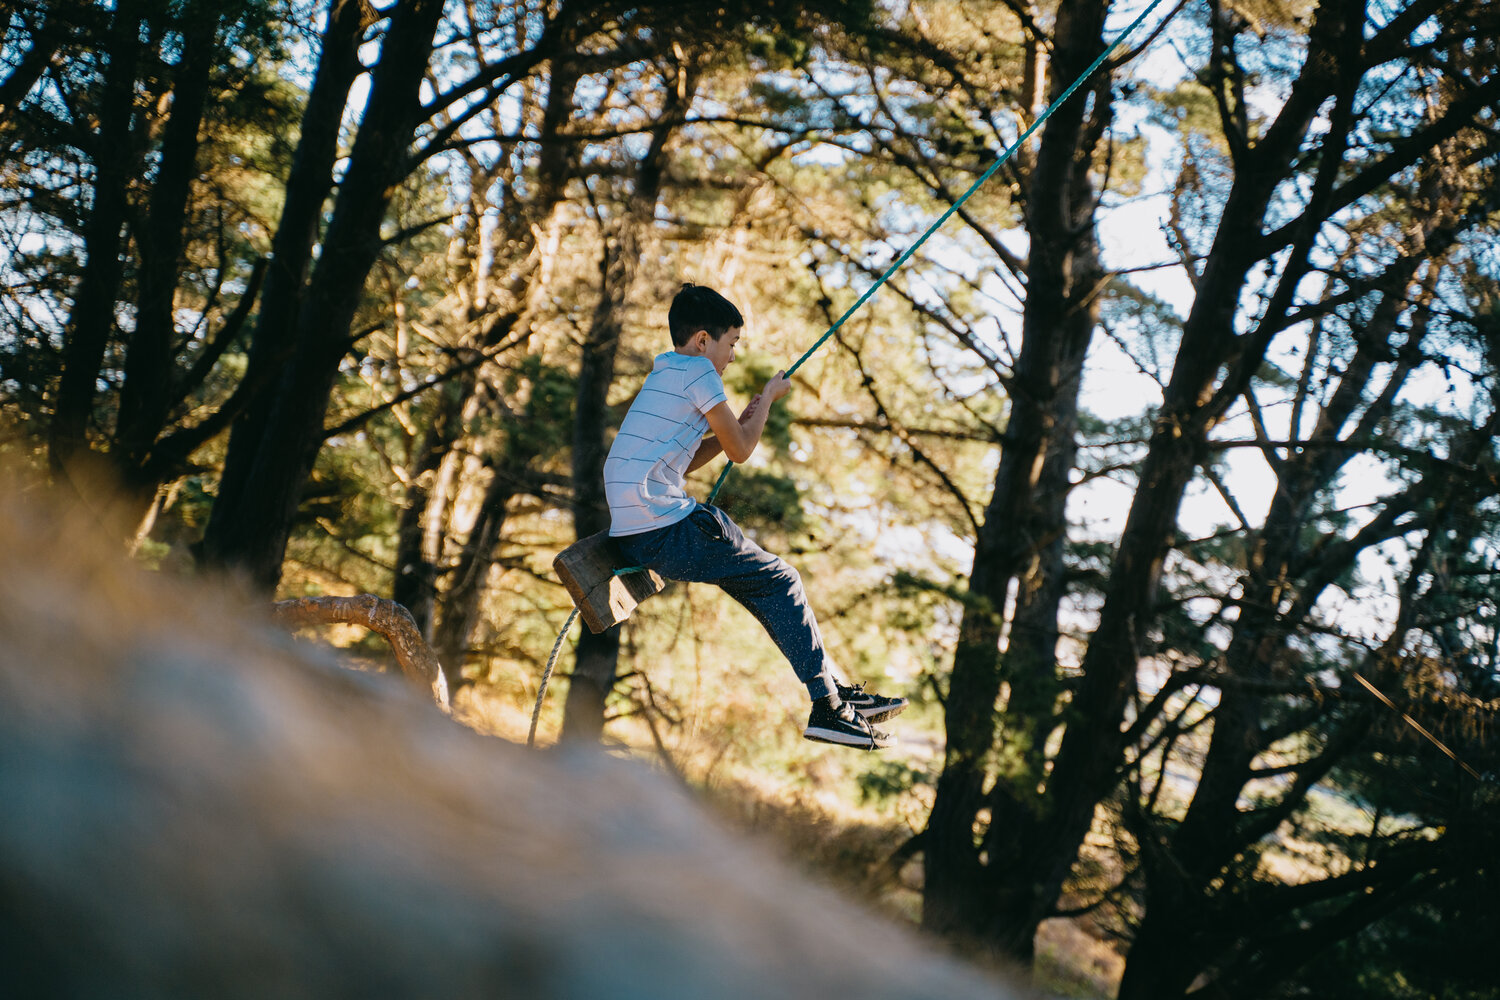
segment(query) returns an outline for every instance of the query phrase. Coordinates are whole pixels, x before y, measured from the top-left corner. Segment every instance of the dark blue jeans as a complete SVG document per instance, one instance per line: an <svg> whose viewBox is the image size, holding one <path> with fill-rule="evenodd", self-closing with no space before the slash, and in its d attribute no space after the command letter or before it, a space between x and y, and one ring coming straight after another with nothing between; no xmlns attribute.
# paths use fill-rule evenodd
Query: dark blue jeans
<svg viewBox="0 0 1500 1000"><path fill-rule="evenodd" d="M727 515L715 507L700 504L684 519L664 527L615 539L627 559L648 566L667 579L716 584L751 612L764 627L815 700L833 692L835 681L814 615L808 602L797 570L748 539Z"/></svg>

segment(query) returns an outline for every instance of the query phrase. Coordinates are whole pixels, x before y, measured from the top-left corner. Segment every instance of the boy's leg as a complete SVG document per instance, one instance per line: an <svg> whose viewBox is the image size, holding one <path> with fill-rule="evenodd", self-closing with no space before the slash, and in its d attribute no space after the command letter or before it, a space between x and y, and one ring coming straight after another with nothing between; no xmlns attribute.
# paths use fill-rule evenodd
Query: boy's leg
<svg viewBox="0 0 1500 1000"><path fill-rule="evenodd" d="M841 701L842 691L857 692L838 683L828 662L817 623L795 568L748 540L728 516L714 508L700 505L682 522L642 535L616 539L627 558L649 566L670 579L717 584L753 613L773 639L807 689L814 706L803 736L816 741L873 749L892 745L891 736L874 728L865 715L866 708Z"/></svg>
<svg viewBox="0 0 1500 1000"><path fill-rule="evenodd" d="M837 682L829 665L818 626L796 569L746 538L729 517L715 508L700 505L685 519L660 530L616 539L628 558L639 560L669 579L717 584L748 609L761 623L815 700L835 694Z"/></svg>

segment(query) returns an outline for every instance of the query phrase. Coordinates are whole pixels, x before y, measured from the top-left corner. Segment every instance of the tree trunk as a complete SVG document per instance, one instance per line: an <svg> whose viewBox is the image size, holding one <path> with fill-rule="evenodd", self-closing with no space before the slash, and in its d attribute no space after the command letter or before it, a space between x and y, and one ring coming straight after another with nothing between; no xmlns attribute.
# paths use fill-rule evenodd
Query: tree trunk
<svg viewBox="0 0 1500 1000"><path fill-rule="evenodd" d="M575 536L582 539L610 527L610 517L603 490L603 468L607 453L606 436L607 420L606 397L611 383L628 292L634 281L638 253L634 218L625 219L616 235L608 238L601 269L601 292L583 349L575 406L572 465L574 492L572 508ZM614 684L620 645L620 625L597 635L584 628L577 648L575 664L565 701L562 740L596 743L602 730L605 701Z"/></svg>
<svg viewBox="0 0 1500 1000"><path fill-rule="evenodd" d="M1007 680L1016 711L1050 703L1055 684L1057 568L1065 487L1071 460L1081 366L1097 317L1092 293L1100 271L1092 231L1094 191L1089 164L1110 110L1102 88L1091 111L1079 97L1057 109L1044 131L1027 198L1027 223L1031 241L1022 345L1015 367L1005 444L976 547L945 713L947 753L926 835L923 922L930 929L1023 956L1030 956L1035 926L1028 923L1029 899L1003 885L1014 861L1008 853L982 855L974 833L981 809L991 806L991 830L1008 823L1003 838L1026 840L1035 820L1035 783L1012 801L1003 818L992 809L1001 799L984 795L997 740L996 702ZM1106 5L1070 2L1058 10L1054 97L1100 52ZM1036 589L1017 599L1022 629L1010 669L1002 666L998 648L1012 584L1033 564ZM1034 767L1044 722L1021 719L1010 736L1035 743L1025 754ZM1010 796L1004 776L994 783L998 797ZM1009 775L1018 790L1026 787L1019 775ZM1043 481L1052 484L1051 496L1042 494Z"/></svg>
<svg viewBox="0 0 1500 1000"><path fill-rule="evenodd" d="M465 684L462 672L471 641L481 617L483 598L506 520L508 504L534 455L519 454L508 440L505 454L492 463L493 477L468 536L459 543L459 558L451 573L448 590L438 599L439 573L432 554L422 552L423 524L446 521L452 497L446 495L411 497L425 506L409 519L411 505L402 514L403 551L410 554L398 562L404 574L410 566L425 578L408 584L414 591L420 588L439 656L448 665L450 690ZM469 300L472 320L474 310L504 308L505 312L488 323L480 348L490 348L528 319L532 290L542 284L529 260L536 247L537 235L558 226L557 211L566 194L567 182L576 165L577 142L565 134L578 77L565 60L553 60L540 128L541 151L537 194L524 213L508 214L505 220L507 255L512 264L502 297L488 288L486 271L496 269L481 246L468 246L476 286ZM480 383L477 374L463 380L460 401L466 407ZM461 421L454 417L445 449L453 447L463 430ZM476 239L484 205L474 209Z"/></svg>
<svg viewBox="0 0 1500 1000"><path fill-rule="evenodd" d="M1305 528L1318 500L1358 448L1309 449L1288 457L1242 584L1241 614L1225 657L1226 674L1235 681L1222 689L1202 775L1183 821L1159 824L1144 816L1137 834L1147 874L1144 917L1128 957L1120 1000L1180 996L1204 969L1217 968L1220 982L1240 983L1240 975L1226 969L1244 966L1278 930L1245 916L1243 908L1216 906L1214 885L1266 835L1268 822L1243 812L1240 805L1257 755L1275 739L1266 733L1268 707L1263 688L1239 682L1269 682L1288 635L1300 630L1328 583L1353 567L1361 547L1340 549L1337 565L1319 565L1314 573L1298 574L1297 565L1311 569L1302 550ZM1355 353L1310 436L1317 441L1364 437L1385 421L1413 363L1402 358L1421 355L1422 326L1415 323L1408 342L1400 350L1392 343L1411 297L1406 286L1417 270L1416 259L1391 265L1386 286ZM1447 472L1437 472L1406 490L1414 510L1437 500L1439 509L1463 500L1464 486ZM1305 799L1307 788L1340 759L1326 745L1275 803L1279 814L1288 814ZM1422 576L1438 524L1427 526L1428 543L1409 571L1401 611L1385 647L1399 649L1418 616L1410 598L1411 580ZM1322 935L1325 926L1337 923L1355 929L1376 918L1377 899L1354 896L1338 920L1304 919L1306 937ZM1368 715L1321 722L1315 727L1330 745L1344 745L1350 753L1369 727ZM1486 430L1450 445L1451 469L1470 467L1491 437ZM1365 400L1379 359L1393 363L1392 375L1350 431L1345 431L1357 404ZM1426 246L1437 248L1442 242L1428 227ZM1467 509L1461 523L1476 523ZM1368 916L1364 923L1353 920L1360 911ZM1436 284L1437 268L1426 279Z"/></svg>
<svg viewBox="0 0 1500 1000"><path fill-rule="evenodd" d="M174 74L172 104L149 202L136 238L141 258L135 329L127 347L114 459L127 483L138 493L153 494L159 483L140 479L148 451L164 428L172 405L175 338L174 308L189 196L196 175L200 127L211 89L211 77L217 53L217 15L184 13L182 56Z"/></svg>
<svg viewBox="0 0 1500 1000"><path fill-rule="evenodd" d="M255 455L267 430L269 416L275 403L272 388L296 344L296 319L325 201L332 186L342 115L350 89L361 70L358 51L363 32L360 0L331 0L321 40L322 45L287 185L284 204L260 301L259 316L252 336L245 380L237 394L251 392L251 399L232 427L217 496L203 540L202 555L207 564L227 565L235 562L239 549L229 538L244 513L244 497L250 490Z"/></svg>
<svg viewBox="0 0 1500 1000"><path fill-rule="evenodd" d="M509 501L518 493L516 471L503 462L493 470L493 476L482 501L477 519L462 548L447 592L442 603L442 613L435 630L434 644L440 659L448 666L450 690L455 690L464 682L462 671L472 638L481 615L483 597L507 517Z"/></svg>
<svg viewBox="0 0 1500 1000"><path fill-rule="evenodd" d="M90 210L84 230L85 263L67 328L60 379L49 434L49 459L55 475L65 475L72 458L88 449L88 431L93 415L97 382L115 323L115 306L122 277L123 232L128 210L128 188L135 171L134 101L142 17L138 0L121 0L115 10L109 34L109 53L93 157L95 169Z"/></svg>
<svg viewBox="0 0 1500 1000"><path fill-rule="evenodd" d="M1113 565L1101 613L1083 662L1083 680L1066 714L1067 726L1047 787L1048 813L1036 850L1021 862L1034 871L1035 912L1043 914L1054 905L1094 816L1096 805L1115 789L1123 749L1122 730L1126 705L1134 692L1136 665L1152 620L1162 564L1175 541L1179 507L1186 488L1205 457L1207 437L1244 386L1233 383L1258 369L1266 348L1268 323L1255 333L1238 338L1234 332L1235 309L1246 278L1257 257L1260 238L1276 185L1286 172L1316 111L1340 87L1339 58L1359 3L1321 7L1311 34L1307 60L1280 114L1254 147L1243 152L1190 312ZM1289 297L1305 269L1316 226L1311 226L1289 252L1278 291ZM1268 317L1287 307L1274 302L1267 306ZM1223 386L1217 385L1221 371L1227 372Z"/></svg>
<svg viewBox="0 0 1500 1000"><path fill-rule="evenodd" d="M463 433L463 411L472 392L472 380L465 378L452 385L442 387L431 397L437 404L419 443L414 463L408 469L408 484L397 527L395 573L392 585L393 600L409 609L423 636L431 636L437 591L438 563L425 544L427 535L426 522L432 518L442 518L447 506L447 497L435 499L433 487L442 465Z"/></svg>
<svg viewBox="0 0 1500 1000"><path fill-rule="evenodd" d="M636 165L633 189L629 196L626 210L617 226L606 226L604 255L601 261L601 290L583 348L575 406L572 464L574 530L578 539L609 529L610 518L603 487L603 470L606 457L607 395L613 376L624 312L635 280L643 238L653 222L665 163L665 146L676 126L676 118L691 102L693 90L690 74L684 69L676 87L669 89L649 146ZM605 701L615 682L620 644L620 625L596 635L585 629L578 645L574 670L565 701L562 739L596 742L602 732Z"/></svg>
<svg viewBox="0 0 1500 1000"><path fill-rule="evenodd" d="M326 410L340 359L350 346L349 333L366 278L381 249L380 227L393 190L407 173L407 151L422 113L419 94L443 5L441 0L407 0L396 8L371 81L370 94L316 265L296 309L294 333L289 344L275 333L262 356L269 363L288 345L292 350L268 400L232 436L221 486L204 540L204 553L211 563L239 568L262 590L273 591L280 578L282 560L303 489L322 444ZM346 13L337 9L331 23ZM291 302L279 303L290 313Z"/></svg>

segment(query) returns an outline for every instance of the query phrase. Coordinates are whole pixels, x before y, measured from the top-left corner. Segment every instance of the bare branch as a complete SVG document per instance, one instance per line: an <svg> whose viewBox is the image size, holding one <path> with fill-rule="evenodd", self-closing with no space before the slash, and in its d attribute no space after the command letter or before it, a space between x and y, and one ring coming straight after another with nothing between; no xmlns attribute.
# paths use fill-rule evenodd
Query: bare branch
<svg viewBox="0 0 1500 1000"><path fill-rule="evenodd" d="M296 628L335 624L355 624L379 633L388 641L404 675L416 685L428 691L436 704L445 711L450 710L446 679L438 659L422 635L410 613L403 605L370 594L351 597L307 597L277 602L271 606L272 620L285 627Z"/></svg>

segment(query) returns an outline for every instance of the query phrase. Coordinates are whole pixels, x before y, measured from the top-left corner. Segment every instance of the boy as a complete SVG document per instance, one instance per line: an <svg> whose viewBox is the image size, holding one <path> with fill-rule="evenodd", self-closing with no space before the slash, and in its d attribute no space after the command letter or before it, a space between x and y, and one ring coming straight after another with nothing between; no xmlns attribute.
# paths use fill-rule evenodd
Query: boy
<svg viewBox="0 0 1500 1000"><path fill-rule="evenodd" d="M654 367L630 408L613 443L605 465L605 486L612 519L610 533L628 560L652 568L667 579L715 583L744 605L763 625L806 687L813 703L804 738L870 749L890 745L892 737L872 726L906 708L906 699L881 697L841 683L834 673L796 569L748 539L722 510L695 502L684 490L684 477L722 452L733 462L745 462L759 442L771 406L792 388L784 372L773 377L736 418L727 403L721 374L733 360L744 320L736 306L710 288L685 283L669 308L668 325L675 350L656 356Z"/></svg>

